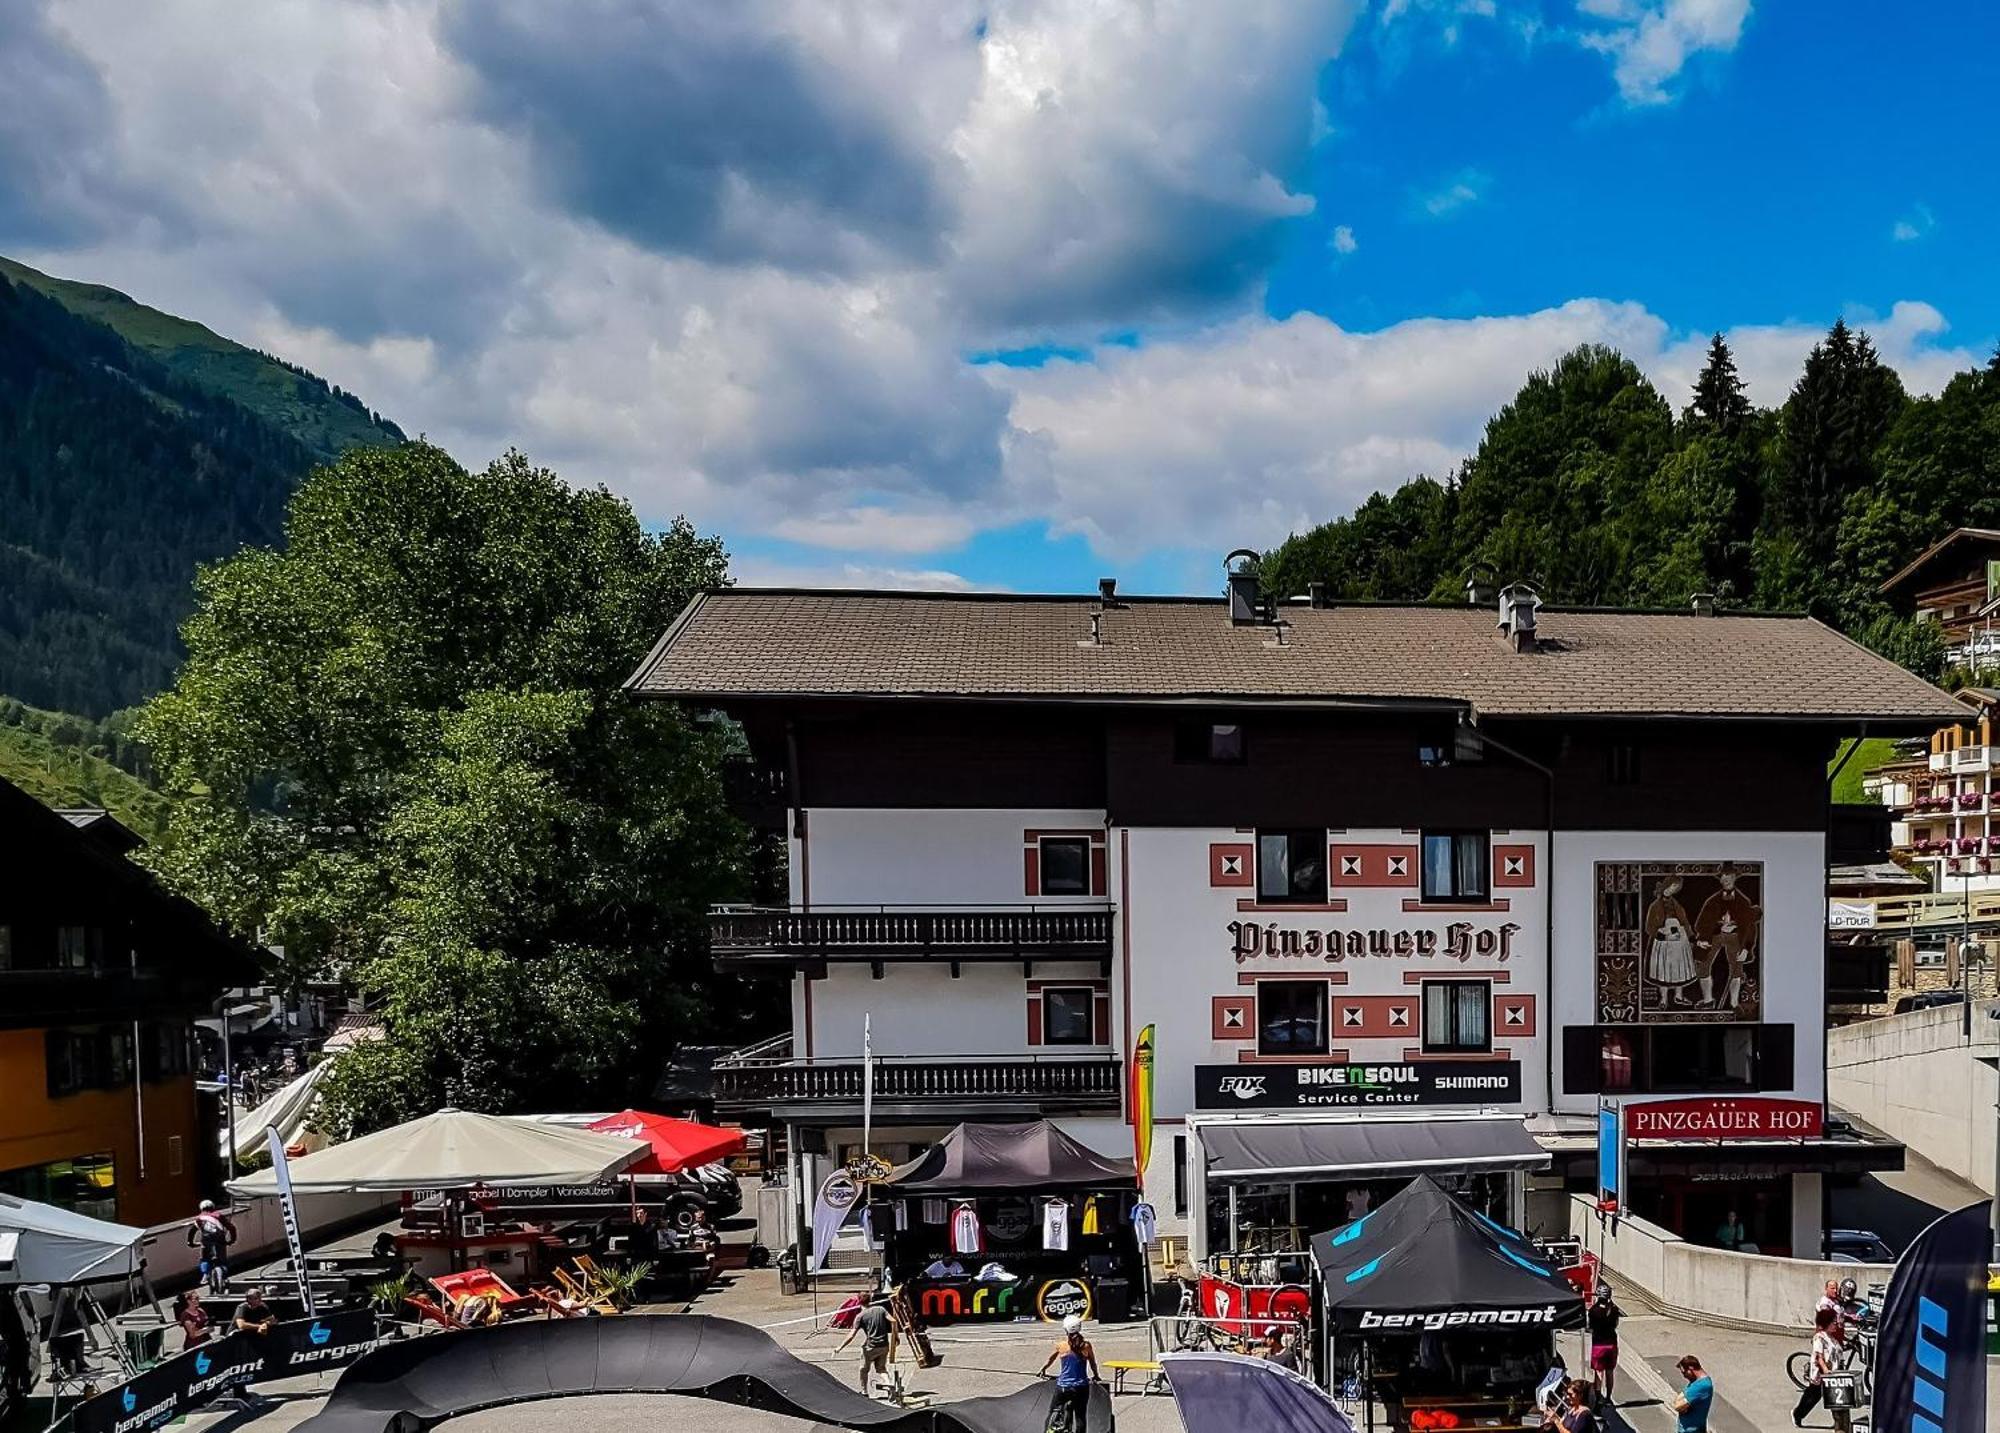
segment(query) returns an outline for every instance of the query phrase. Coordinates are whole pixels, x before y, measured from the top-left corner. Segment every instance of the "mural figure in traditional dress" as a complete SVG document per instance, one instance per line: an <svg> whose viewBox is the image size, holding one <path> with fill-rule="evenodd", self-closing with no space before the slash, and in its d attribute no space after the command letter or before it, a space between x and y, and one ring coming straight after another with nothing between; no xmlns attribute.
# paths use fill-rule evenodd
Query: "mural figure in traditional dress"
<svg viewBox="0 0 2000 1433"><path fill-rule="evenodd" d="M1693 925L1678 898L1684 887L1679 876L1669 876L1662 884L1646 911L1644 924L1647 954L1647 977L1666 992L1669 1005L1680 1007L1688 1005L1687 987L1696 982L1698 974L1694 957Z"/></svg>

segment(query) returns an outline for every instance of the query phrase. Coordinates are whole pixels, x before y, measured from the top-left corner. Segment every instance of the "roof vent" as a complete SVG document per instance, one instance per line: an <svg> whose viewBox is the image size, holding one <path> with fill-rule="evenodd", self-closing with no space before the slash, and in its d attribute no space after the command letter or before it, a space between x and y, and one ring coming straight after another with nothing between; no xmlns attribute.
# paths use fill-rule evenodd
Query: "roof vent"
<svg viewBox="0 0 2000 1433"><path fill-rule="evenodd" d="M1308 583L1308 593L1309 605L1312 609L1321 610L1330 607L1325 583L1316 581Z"/></svg>
<svg viewBox="0 0 2000 1433"><path fill-rule="evenodd" d="M1253 549L1238 549L1229 553L1225 559L1230 620L1232 625L1257 625L1267 623L1272 615L1269 605L1265 602L1257 569L1259 554Z"/></svg>
<svg viewBox="0 0 2000 1433"><path fill-rule="evenodd" d="M1498 595L1500 631L1517 652L1530 652L1536 649L1537 612L1542 601L1533 586L1525 583L1514 583L1502 589Z"/></svg>
<svg viewBox="0 0 2000 1433"><path fill-rule="evenodd" d="M1101 602L1108 605L1116 601L1117 578L1108 576L1098 579L1098 586L1099 598Z"/></svg>
<svg viewBox="0 0 2000 1433"><path fill-rule="evenodd" d="M1714 592L1697 592L1692 595L1690 602L1692 612L1696 615L1707 616L1715 616L1717 609L1717 598Z"/></svg>
<svg viewBox="0 0 2000 1433"><path fill-rule="evenodd" d="M1477 562L1468 567L1464 588L1468 605L1485 606L1495 601L1497 580L1492 567L1483 562Z"/></svg>

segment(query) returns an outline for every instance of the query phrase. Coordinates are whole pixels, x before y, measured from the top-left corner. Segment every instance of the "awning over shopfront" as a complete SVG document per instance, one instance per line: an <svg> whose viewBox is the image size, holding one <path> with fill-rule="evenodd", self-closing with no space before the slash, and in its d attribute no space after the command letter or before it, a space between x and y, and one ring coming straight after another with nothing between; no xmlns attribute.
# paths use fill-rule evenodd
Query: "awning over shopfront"
<svg viewBox="0 0 2000 1433"><path fill-rule="evenodd" d="M1315 1121L1254 1120L1202 1123L1200 1133L1210 1179L1280 1180L1349 1175L1362 1178L1403 1173L1473 1173L1546 1167L1551 1156L1526 1131L1520 1117L1432 1117L1420 1119L1319 1120Z"/></svg>

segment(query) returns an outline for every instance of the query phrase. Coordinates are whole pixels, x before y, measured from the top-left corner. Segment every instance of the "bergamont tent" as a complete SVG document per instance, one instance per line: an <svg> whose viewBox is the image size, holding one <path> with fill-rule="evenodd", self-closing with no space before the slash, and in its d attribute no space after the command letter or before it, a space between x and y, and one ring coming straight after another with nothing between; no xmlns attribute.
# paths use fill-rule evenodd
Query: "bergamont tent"
<svg viewBox="0 0 2000 1433"><path fill-rule="evenodd" d="M289 1161L293 1190L302 1193L389 1192L428 1188L595 1183L646 1156L651 1147L641 1142L578 1129L452 1109L447 1109ZM275 1172L268 1168L226 1184L231 1193L244 1197L277 1195Z"/></svg>
<svg viewBox="0 0 2000 1433"><path fill-rule="evenodd" d="M1310 1244L1323 1284L1324 1307L1334 1331L1391 1334L1474 1328L1571 1328L1583 1322L1584 1303L1580 1292L1522 1235L1491 1220L1423 1175L1375 1211L1337 1230L1313 1236Z"/></svg>
<svg viewBox="0 0 2000 1433"><path fill-rule="evenodd" d="M887 1184L898 1194L925 1192L944 1194L992 1191L1119 1190L1137 1187L1133 1162L1100 1155L1071 1138L1046 1120L1026 1123L960 1125L916 1159L892 1171Z"/></svg>
<svg viewBox="0 0 2000 1433"><path fill-rule="evenodd" d="M0 1286L15 1284L47 1284L56 1286L124 1278L135 1266L135 1250L146 1232L138 1228L102 1221L49 1205L0 1195Z"/></svg>

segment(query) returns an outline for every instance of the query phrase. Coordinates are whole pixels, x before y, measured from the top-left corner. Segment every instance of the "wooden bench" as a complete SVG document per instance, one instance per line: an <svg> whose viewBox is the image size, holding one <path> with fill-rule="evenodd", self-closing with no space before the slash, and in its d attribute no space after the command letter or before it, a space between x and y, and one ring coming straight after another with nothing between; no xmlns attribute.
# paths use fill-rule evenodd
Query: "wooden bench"
<svg viewBox="0 0 2000 1433"><path fill-rule="evenodd" d="M1146 1375L1138 1393L1145 1394L1165 1391L1166 1387L1162 1366L1158 1361L1142 1360L1115 1360L1103 1362L1102 1368L1110 1372L1113 1395L1125 1393L1128 1376L1136 1372Z"/></svg>

